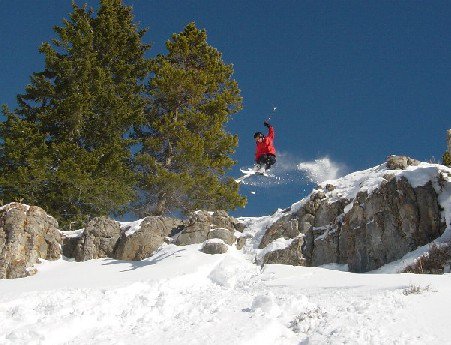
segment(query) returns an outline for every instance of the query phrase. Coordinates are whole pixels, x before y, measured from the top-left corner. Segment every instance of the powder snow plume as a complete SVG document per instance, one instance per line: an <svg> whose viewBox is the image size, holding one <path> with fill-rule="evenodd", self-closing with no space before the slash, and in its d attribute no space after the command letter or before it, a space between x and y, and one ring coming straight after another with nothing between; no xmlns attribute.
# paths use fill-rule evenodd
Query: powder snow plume
<svg viewBox="0 0 451 345"><path fill-rule="evenodd" d="M318 184L323 182L327 180L333 180L338 178L344 175L346 169L344 164L332 161L329 157L323 157L307 162L302 162L297 165L297 169L304 172L311 181Z"/></svg>
<svg viewBox="0 0 451 345"><path fill-rule="evenodd" d="M329 157L323 157L310 161L297 163L301 159L286 152L279 152L277 156L277 163L271 168L267 177L254 176L242 182L243 185L266 188L283 185L287 185L300 184L305 185L311 182L318 184L324 181L336 179L345 175L347 171L345 164L332 161ZM249 167L245 167L242 169L249 169Z"/></svg>

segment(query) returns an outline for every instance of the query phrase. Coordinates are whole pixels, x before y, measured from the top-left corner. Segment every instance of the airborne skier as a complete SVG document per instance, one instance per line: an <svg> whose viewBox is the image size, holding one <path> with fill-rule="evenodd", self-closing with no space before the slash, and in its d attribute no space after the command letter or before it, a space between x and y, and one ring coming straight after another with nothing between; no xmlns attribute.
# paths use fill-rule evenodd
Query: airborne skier
<svg viewBox="0 0 451 345"><path fill-rule="evenodd" d="M254 133L254 138L256 142L255 160L256 164L254 170L259 173L263 173L276 163L276 151L274 145L274 128L267 122L269 121L264 121L264 126L268 127L268 134L266 137L263 133L259 132Z"/></svg>

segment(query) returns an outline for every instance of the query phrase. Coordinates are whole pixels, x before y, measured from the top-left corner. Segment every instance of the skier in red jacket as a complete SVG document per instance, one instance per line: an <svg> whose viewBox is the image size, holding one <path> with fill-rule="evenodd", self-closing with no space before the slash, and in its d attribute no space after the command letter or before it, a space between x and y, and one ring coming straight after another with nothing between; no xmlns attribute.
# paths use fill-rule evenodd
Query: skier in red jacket
<svg viewBox="0 0 451 345"><path fill-rule="evenodd" d="M255 171L263 172L267 170L276 163L276 151L273 143L274 139L274 130L272 126L265 120L264 125L269 129L267 137L262 134L264 133L258 132L254 133L254 138L256 142L255 160L257 164L254 168Z"/></svg>

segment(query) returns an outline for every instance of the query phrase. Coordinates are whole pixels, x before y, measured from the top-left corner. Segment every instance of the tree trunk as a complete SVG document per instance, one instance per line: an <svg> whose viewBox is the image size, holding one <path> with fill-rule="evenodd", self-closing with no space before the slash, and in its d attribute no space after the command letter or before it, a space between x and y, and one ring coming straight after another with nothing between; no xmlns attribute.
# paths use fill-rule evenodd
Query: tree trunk
<svg viewBox="0 0 451 345"><path fill-rule="evenodd" d="M154 210L153 215L160 216L164 215L166 211L166 194L164 193L160 195L159 194L158 200L155 206Z"/></svg>
<svg viewBox="0 0 451 345"><path fill-rule="evenodd" d="M451 155L451 129L448 129L447 132L447 149L448 153L450 153Z"/></svg>

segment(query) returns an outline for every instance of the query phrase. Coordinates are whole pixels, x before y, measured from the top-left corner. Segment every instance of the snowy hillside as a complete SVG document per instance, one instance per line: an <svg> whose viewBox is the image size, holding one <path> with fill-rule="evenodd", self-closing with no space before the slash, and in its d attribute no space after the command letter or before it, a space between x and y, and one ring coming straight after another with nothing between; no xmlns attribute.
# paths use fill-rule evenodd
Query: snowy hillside
<svg viewBox="0 0 451 345"><path fill-rule="evenodd" d="M449 311L451 307L451 275L436 276L403 274L354 274L320 268L310 268L275 265L269 265L262 269L251 262L249 256L232 249L226 254L212 256L199 252L199 244L181 248L168 244L152 257L141 262L122 262L106 259L79 263L63 261L49 262L40 265L38 274L30 278L0 281L0 318L2 325L0 344L269 344L364 344L450 344L447 326L450 321ZM264 223L266 219L254 219L258 223Z"/></svg>
<svg viewBox="0 0 451 345"><path fill-rule="evenodd" d="M262 267L254 262L267 251L286 245L283 240L273 243L271 248L258 249L259 243L267 228L281 217L299 209L306 200L301 200L288 211L279 210L272 216L240 219L246 226L243 235L249 237L242 251L231 246L226 254L210 255L200 252L201 244L181 246L166 243L153 256L142 261L119 261L111 259L101 259L77 262L62 259L37 265L38 273L34 276L20 279L0 280L0 344L240 344L272 345L308 344L451 344L447 326L451 321L451 274L429 275L394 274L399 268L420 255L428 246L407 255L401 260L366 274L356 274L343 271L345 267L337 265L318 267L297 267L285 265L267 265ZM421 185L433 179L443 206L443 215L449 225L451 214L451 191L449 187L451 170L441 166L423 163L400 171L389 170L383 165L361 172L354 173L337 180L321 183L320 189L331 183L335 186L329 196L354 198L357 192L365 189L370 192L379 186L385 174L390 173L407 177L412 184ZM440 240L449 239L450 230L449 226ZM437 181L439 172L445 174L445 182Z"/></svg>

